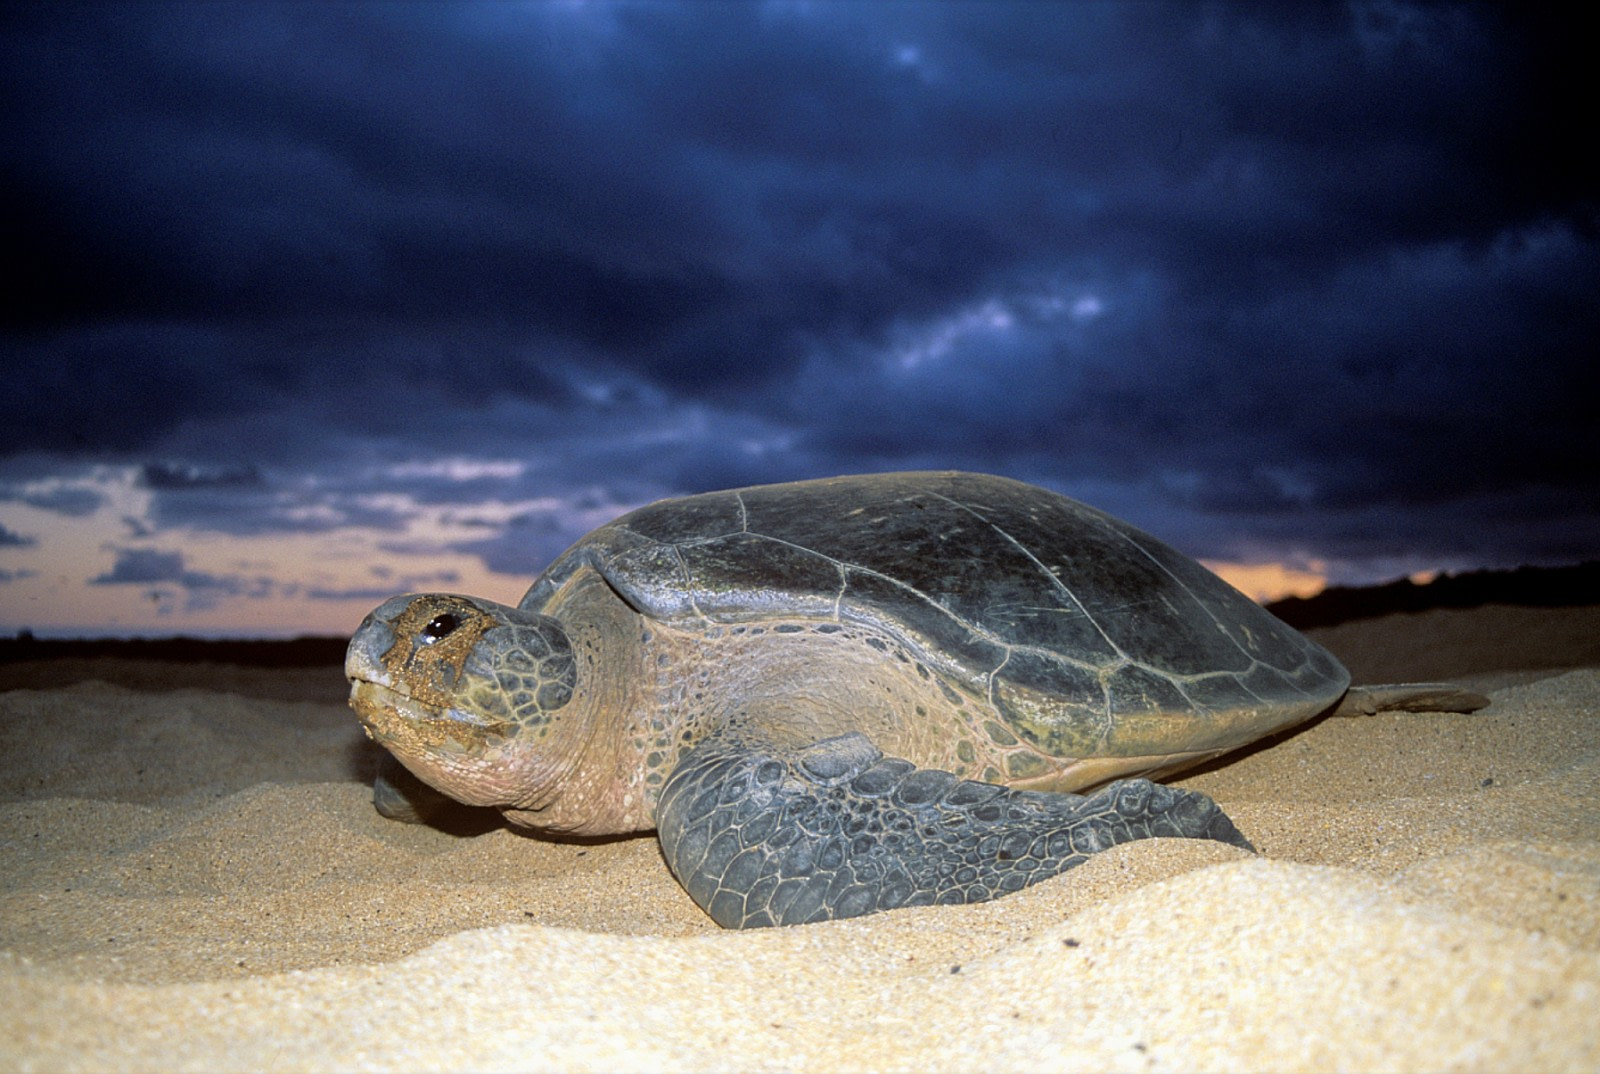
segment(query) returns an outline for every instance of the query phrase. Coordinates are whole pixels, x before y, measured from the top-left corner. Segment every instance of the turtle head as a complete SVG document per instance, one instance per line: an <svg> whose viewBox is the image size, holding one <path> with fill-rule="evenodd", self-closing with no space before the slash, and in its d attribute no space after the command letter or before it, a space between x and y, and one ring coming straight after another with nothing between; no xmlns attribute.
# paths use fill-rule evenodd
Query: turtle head
<svg viewBox="0 0 1600 1074"><path fill-rule="evenodd" d="M345 669L352 686L350 702L369 735L421 779L452 798L474 805L535 807L558 783L563 765L557 715L573 698L578 674L568 638L555 619L483 600L448 593L392 597L367 616L348 644Z"/></svg>

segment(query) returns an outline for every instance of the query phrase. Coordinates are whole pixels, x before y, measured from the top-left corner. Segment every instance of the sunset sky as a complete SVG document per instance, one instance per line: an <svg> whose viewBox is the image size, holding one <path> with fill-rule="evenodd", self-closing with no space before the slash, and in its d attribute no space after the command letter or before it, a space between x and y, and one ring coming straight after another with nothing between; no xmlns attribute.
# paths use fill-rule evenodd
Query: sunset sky
<svg viewBox="0 0 1600 1074"><path fill-rule="evenodd" d="M1543 5L1031 3L547 3L10 4L0 14L5 243L13 270L0 349L0 631L73 636L347 634L374 603L397 591L444 588L514 602L544 563L594 525L657 497L752 483L895 468L966 468L1031 480L1128 518L1263 597L1434 571L1573 562L1600 555L1600 237L1591 38Z"/></svg>

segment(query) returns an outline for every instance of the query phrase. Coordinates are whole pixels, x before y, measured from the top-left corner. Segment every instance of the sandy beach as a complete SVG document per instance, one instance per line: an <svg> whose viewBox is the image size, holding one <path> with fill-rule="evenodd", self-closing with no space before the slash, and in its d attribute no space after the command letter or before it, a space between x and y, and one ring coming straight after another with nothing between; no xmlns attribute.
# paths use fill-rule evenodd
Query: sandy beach
<svg viewBox="0 0 1600 1074"><path fill-rule="evenodd" d="M1257 856L1218 844L1157 840L1119 847L1060 877L988 905L914 909L821 926L721 932L675 884L650 836L569 845L528 837L464 809L446 831L384 822L369 806L375 755L346 706L338 668L274 670L102 659L0 664L0 1070L1038 1070L1277 1071L1600 1070L1600 608L1486 607L1391 616L1312 631L1365 682L1450 678L1491 694L1493 705L1475 715L1403 714L1320 721L1174 781L1213 795L1261 851Z"/></svg>

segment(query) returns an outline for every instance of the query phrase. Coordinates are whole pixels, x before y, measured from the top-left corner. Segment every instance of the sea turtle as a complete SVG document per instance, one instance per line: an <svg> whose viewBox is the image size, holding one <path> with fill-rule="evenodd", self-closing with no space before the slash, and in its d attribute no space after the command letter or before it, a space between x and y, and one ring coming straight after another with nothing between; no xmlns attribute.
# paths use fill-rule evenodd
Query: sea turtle
<svg viewBox="0 0 1600 1074"><path fill-rule="evenodd" d="M941 472L864 475L738 489L655 502L594 531L552 562L515 608L460 594L403 595L386 600L363 621L347 649L352 705L370 735L423 783L462 803L498 807L513 824L588 836L656 829L667 864L697 903L727 928L811 922L908 905L986 900L1056 874L1115 844L1152 835L1204 838L1251 846L1208 796L1139 779L1193 765L1335 708L1473 708L1485 699L1434 685L1353 691L1338 660L1187 557L1117 519L1052 491L989 475ZM377 779L374 801L385 815L416 820L433 793L392 763Z"/></svg>

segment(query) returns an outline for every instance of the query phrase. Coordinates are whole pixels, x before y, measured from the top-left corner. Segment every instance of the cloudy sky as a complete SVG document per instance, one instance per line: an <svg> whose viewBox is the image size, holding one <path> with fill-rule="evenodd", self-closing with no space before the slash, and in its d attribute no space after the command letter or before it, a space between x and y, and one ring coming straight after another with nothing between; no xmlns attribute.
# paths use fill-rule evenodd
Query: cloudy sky
<svg viewBox="0 0 1600 1074"><path fill-rule="evenodd" d="M1600 258L1589 38L1538 5L1031 3L549 3L9 4L0 15L5 243L13 270L0 345L0 630L74 635L346 633L375 601L396 591L445 588L513 601L555 552L618 512L667 494L847 472L910 468L976 468L1040 483L1129 518L1260 594L1442 570L1575 561L1600 555Z"/></svg>

